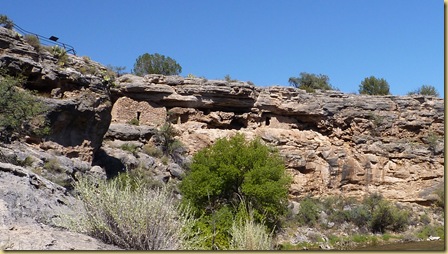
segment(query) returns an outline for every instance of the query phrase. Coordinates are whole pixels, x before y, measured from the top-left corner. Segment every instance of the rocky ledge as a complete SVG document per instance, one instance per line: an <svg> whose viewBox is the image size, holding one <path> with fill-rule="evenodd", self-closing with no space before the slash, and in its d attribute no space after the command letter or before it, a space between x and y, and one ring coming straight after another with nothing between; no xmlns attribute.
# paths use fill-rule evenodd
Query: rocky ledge
<svg viewBox="0 0 448 254"><path fill-rule="evenodd" d="M368 193L377 192L392 200L428 204L434 200L433 191L443 186L444 172L444 104L443 99L426 96L375 96L348 94L336 91L320 91L312 93L289 87L275 87L261 88L245 82L229 82L221 80L208 80L201 78L185 78L177 76L148 75L144 77L125 75L118 78L111 90L113 104L111 125L108 137L120 139L120 135L116 132L118 125L126 132L124 126L134 119L142 126L159 127L169 120L179 132L179 139L186 145L189 155L212 143L215 139L241 132L250 138L258 136L268 143L278 148L285 158L287 167L294 180L290 193L292 199L309 194L321 196L342 194L358 197Z"/></svg>

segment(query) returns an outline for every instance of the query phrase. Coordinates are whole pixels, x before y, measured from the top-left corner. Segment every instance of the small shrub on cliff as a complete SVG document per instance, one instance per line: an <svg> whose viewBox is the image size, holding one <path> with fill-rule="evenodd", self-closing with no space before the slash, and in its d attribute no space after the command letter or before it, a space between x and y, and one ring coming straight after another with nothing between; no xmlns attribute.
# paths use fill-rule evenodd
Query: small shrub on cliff
<svg viewBox="0 0 448 254"><path fill-rule="evenodd" d="M70 222L65 224L78 231L86 233L107 243L113 244L128 250L169 250L190 249L196 247L196 241L200 242L192 230L192 225L196 223L188 207L182 206L177 202L172 193L165 188L149 189L136 179L132 183L124 178L117 178L107 181L100 181L95 184L87 178L81 178L75 185L75 190L84 205L85 211L81 221Z"/></svg>
<svg viewBox="0 0 448 254"><path fill-rule="evenodd" d="M134 66L133 73L138 76L143 76L147 74L152 74L173 75L177 75L182 72L182 67L173 59L157 53L151 54L145 53L137 58Z"/></svg>
<svg viewBox="0 0 448 254"><path fill-rule="evenodd" d="M408 93L408 95L423 95L439 97L439 93L437 91L434 86L430 85L422 85L421 87L414 91Z"/></svg>
<svg viewBox="0 0 448 254"><path fill-rule="evenodd" d="M383 78L379 79L373 76L369 76L371 77L366 77L361 83L359 86L359 93L361 94L374 95L388 95L390 94L389 90L389 86L388 82L384 79Z"/></svg>
<svg viewBox="0 0 448 254"><path fill-rule="evenodd" d="M57 62L60 67L67 65L69 60L66 50L56 45L50 48L50 52L54 55L53 56L57 58Z"/></svg>
<svg viewBox="0 0 448 254"><path fill-rule="evenodd" d="M37 51L39 52L41 48L41 46L39 38L37 36L29 34L28 34L24 36L24 40L29 44Z"/></svg>
<svg viewBox="0 0 448 254"><path fill-rule="evenodd" d="M13 21L9 19L6 15L0 15L0 25L1 25L6 28L8 29L12 29L14 25Z"/></svg>
<svg viewBox="0 0 448 254"><path fill-rule="evenodd" d="M120 148L125 151L131 152L132 154L136 154L137 150L138 150L138 146L134 144L130 143L126 143L122 145L121 144Z"/></svg>
<svg viewBox="0 0 448 254"><path fill-rule="evenodd" d="M151 143L147 143L149 144L145 144L142 148L143 153L144 153L153 157L157 158L161 158L163 156L163 152L157 147L153 144Z"/></svg>
<svg viewBox="0 0 448 254"><path fill-rule="evenodd" d="M334 90L334 89L329 82L329 77L325 75L319 74L319 75L307 73L305 72L301 72L299 77L290 77L289 79L289 83L296 88L304 90L310 93L314 93L316 89L325 90Z"/></svg>
<svg viewBox="0 0 448 254"><path fill-rule="evenodd" d="M45 120L42 116L42 114L47 111L45 105L36 97L30 92L21 87L25 81L23 77L14 77L7 75L0 71L0 139L4 142L10 142L13 134L17 134L21 136L31 134L36 132L36 129L43 128L46 126Z"/></svg>

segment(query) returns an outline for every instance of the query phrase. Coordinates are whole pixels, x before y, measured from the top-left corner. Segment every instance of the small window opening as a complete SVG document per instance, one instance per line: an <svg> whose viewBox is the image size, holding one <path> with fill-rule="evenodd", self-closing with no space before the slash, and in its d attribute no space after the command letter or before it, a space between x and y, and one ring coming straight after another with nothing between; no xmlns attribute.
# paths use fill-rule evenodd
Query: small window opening
<svg viewBox="0 0 448 254"><path fill-rule="evenodd" d="M271 125L270 124L271 117L266 117L265 121L265 125L267 126Z"/></svg>
<svg viewBox="0 0 448 254"><path fill-rule="evenodd" d="M140 120L141 112L138 111L137 114L136 119L139 120Z"/></svg>

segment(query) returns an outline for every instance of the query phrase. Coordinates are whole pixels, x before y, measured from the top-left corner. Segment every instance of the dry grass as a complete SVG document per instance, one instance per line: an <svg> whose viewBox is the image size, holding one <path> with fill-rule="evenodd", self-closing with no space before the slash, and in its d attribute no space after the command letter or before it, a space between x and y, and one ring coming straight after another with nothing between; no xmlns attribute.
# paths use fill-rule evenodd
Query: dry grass
<svg viewBox="0 0 448 254"><path fill-rule="evenodd" d="M188 208L180 206L171 193L165 188L150 189L137 182L127 183L117 180L103 181L98 183L96 187L85 177L75 184L75 188L84 204L85 210L83 220L75 223L65 223L77 231L84 232L107 243L114 244L122 248L130 250L167 250L190 249L194 248L196 239L194 234L191 230L194 219Z"/></svg>
<svg viewBox="0 0 448 254"><path fill-rule="evenodd" d="M240 219L233 222L231 230L232 240L231 239L230 249L235 250L273 250L274 248L272 233L268 233L267 229L264 224L259 224L254 221L253 215L250 211L245 219Z"/></svg>

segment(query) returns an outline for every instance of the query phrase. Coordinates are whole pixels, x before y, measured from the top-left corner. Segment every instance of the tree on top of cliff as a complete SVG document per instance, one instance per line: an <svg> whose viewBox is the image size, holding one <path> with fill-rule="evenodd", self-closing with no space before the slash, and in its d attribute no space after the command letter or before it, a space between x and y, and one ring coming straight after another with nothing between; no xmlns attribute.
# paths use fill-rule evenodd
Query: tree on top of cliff
<svg viewBox="0 0 448 254"><path fill-rule="evenodd" d="M361 94L374 95L388 95L390 94L389 89L389 85L387 81L385 79L381 78L379 79L373 76L369 76L371 77L366 77L361 83L359 86L359 93Z"/></svg>
<svg viewBox="0 0 448 254"><path fill-rule="evenodd" d="M182 70L181 66L173 59L157 53L151 54L145 53L137 58L132 72L136 75L141 76L148 74L176 75L178 75Z"/></svg>
<svg viewBox="0 0 448 254"><path fill-rule="evenodd" d="M439 97L439 93L437 91L434 86L430 85L422 85L421 87L414 91L408 93L408 95L417 95L415 94L421 95L425 95Z"/></svg>
<svg viewBox="0 0 448 254"><path fill-rule="evenodd" d="M325 75L319 74L319 75L307 73L305 72L301 72L299 77L290 77L289 79L289 83L293 86L300 89L313 93L316 89L325 90L334 90L334 89L329 82L329 77Z"/></svg>

